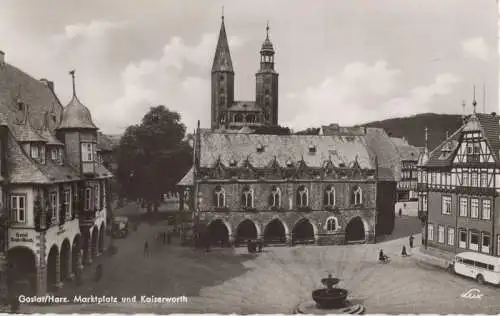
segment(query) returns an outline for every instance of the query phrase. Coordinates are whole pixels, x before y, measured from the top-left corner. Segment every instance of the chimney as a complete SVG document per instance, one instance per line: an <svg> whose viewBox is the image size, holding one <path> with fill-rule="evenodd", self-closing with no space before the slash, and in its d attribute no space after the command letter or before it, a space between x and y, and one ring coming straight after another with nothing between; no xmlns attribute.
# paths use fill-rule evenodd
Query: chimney
<svg viewBox="0 0 500 316"><path fill-rule="evenodd" d="M5 54L4 52L0 50L0 65L4 63L5 63Z"/></svg>
<svg viewBox="0 0 500 316"><path fill-rule="evenodd" d="M50 90L54 92L54 83L53 81L49 81L48 79L43 78L39 80L41 81L40 82L44 83Z"/></svg>

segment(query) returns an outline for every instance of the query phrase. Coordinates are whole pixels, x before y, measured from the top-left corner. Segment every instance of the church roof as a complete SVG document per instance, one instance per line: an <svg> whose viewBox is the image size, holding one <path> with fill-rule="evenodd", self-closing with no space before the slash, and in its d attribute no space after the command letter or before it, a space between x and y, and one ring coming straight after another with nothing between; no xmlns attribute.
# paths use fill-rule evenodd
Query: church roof
<svg viewBox="0 0 500 316"><path fill-rule="evenodd" d="M233 159L239 165L243 165L247 160L254 168L266 168L275 158L280 166L286 166L287 162L297 163L303 160L308 167L323 167L325 162L331 160L335 166L343 165L348 166L357 160L361 168L375 169L374 162L368 151L364 137L346 136L287 135L243 134L220 133L202 129L200 133L200 167L212 168L218 160L228 167ZM310 147L315 147L312 154Z"/></svg>
<svg viewBox="0 0 500 316"><path fill-rule="evenodd" d="M64 144L57 139L52 133L49 128L49 114L47 111L45 114L45 123L42 130L41 129L40 135L47 140L47 145L51 145L64 146Z"/></svg>
<svg viewBox="0 0 500 316"><path fill-rule="evenodd" d="M212 69L212 72L218 71L222 71L233 72L233 67L227 36L225 28L224 17L222 17L222 21L218 40L215 53Z"/></svg>
<svg viewBox="0 0 500 316"><path fill-rule="evenodd" d="M244 111L242 112L250 111L259 112L263 110L257 105L255 101L235 101L229 109L229 111Z"/></svg>

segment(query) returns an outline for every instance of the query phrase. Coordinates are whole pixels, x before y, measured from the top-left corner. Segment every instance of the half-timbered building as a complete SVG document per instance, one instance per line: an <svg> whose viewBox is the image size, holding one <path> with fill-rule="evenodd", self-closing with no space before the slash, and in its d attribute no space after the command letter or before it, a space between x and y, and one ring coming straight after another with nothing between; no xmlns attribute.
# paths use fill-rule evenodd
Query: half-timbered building
<svg viewBox="0 0 500 316"><path fill-rule="evenodd" d="M100 162L97 153L98 135L89 110L77 98L74 86L73 97L67 106L63 107L56 96L53 83L47 80L37 80L6 62L4 53L0 52L0 135L2 190L1 200L5 210L3 223L6 230L5 239L3 243L6 255L7 281L11 294L42 295L61 286L72 279L82 266L91 263L92 259L104 251L104 243L107 211L110 205L107 196L110 173Z"/></svg>
<svg viewBox="0 0 500 316"><path fill-rule="evenodd" d="M499 160L500 150L500 132L499 117L494 113L490 114L474 113L465 119L464 124L435 149L426 156L422 155L420 163L418 178L419 182L419 214L425 224L424 235L424 242L429 246L452 252L471 251L476 251L496 256L500 256L500 233L498 196L500 180Z"/></svg>

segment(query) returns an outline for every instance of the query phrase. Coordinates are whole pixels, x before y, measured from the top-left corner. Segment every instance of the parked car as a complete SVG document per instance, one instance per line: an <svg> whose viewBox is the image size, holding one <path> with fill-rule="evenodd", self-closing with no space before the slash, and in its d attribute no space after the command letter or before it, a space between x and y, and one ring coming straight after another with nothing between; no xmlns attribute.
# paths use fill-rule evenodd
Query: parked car
<svg viewBox="0 0 500 316"><path fill-rule="evenodd" d="M113 218L112 227L112 236L114 237L121 238L125 238L128 234L129 225L129 221L128 217L118 216Z"/></svg>

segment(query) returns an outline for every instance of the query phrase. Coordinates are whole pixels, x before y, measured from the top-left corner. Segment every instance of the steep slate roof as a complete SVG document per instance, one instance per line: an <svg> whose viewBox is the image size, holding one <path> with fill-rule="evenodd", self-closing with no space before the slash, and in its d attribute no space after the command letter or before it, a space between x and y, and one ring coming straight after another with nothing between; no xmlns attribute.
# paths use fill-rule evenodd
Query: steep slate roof
<svg viewBox="0 0 500 316"><path fill-rule="evenodd" d="M351 165L357 158L360 168L375 169L375 166L366 146L364 137L346 136L287 135L238 134L212 132L204 129L200 134L200 167L213 167L219 158L224 165L229 166L231 160L235 160L240 167L247 159L253 167L260 168L268 167L275 157L280 166L286 166L287 161L291 161L294 165L303 159L308 167L322 167L326 161L331 160L336 167L340 164ZM317 151L313 154L309 153L309 146L315 146ZM257 145L262 145L264 148L263 152L257 152Z"/></svg>
<svg viewBox="0 0 500 316"><path fill-rule="evenodd" d="M387 181L400 181L400 157L396 146L383 128L367 127L365 136L367 145L371 151L372 155L377 157L379 168L379 179Z"/></svg>
<svg viewBox="0 0 500 316"><path fill-rule="evenodd" d="M17 142L12 134L9 131L8 135L7 154L8 159L6 159L7 173L10 182L18 184L24 183L27 184L47 184L52 182L42 171L36 163L28 156Z"/></svg>
<svg viewBox="0 0 500 316"><path fill-rule="evenodd" d="M52 112L58 119L61 115L63 108L53 91L44 83L34 78L15 67L7 63L0 64L0 102L2 115L10 122L13 122L16 116L19 111L17 101L20 99L29 106L29 115L32 126L36 129L40 129L43 124L43 120L45 112ZM51 130L56 127L54 123L50 127Z"/></svg>
<svg viewBox="0 0 500 316"><path fill-rule="evenodd" d="M97 177L100 178L112 178L113 176L113 175L107 168L100 164L97 164L96 167L95 172Z"/></svg>
<svg viewBox="0 0 500 316"><path fill-rule="evenodd" d="M47 145L65 146L64 145L64 144L57 139L52 133L49 128L49 114L47 111L44 116L44 126L42 130L40 131L40 135L47 140Z"/></svg>
<svg viewBox="0 0 500 316"><path fill-rule="evenodd" d="M29 123L29 119L26 123L16 124L15 123L10 125L10 127L13 132L15 137L18 141L25 142L40 142L47 143L47 139L46 139L40 135L39 131L37 131L32 127L30 121Z"/></svg>
<svg viewBox="0 0 500 316"><path fill-rule="evenodd" d="M213 63L212 72L217 71L224 71L233 72L233 68L227 36L225 28L224 18L222 16L222 21L218 40L217 44Z"/></svg>
<svg viewBox="0 0 500 316"><path fill-rule="evenodd" d="M179 186L192 186L193 184L194 171L194 167L192 167L185 175L177 184Z"/></svg>
<svg viewBox="0 0 500 316"><path fill-rule="evenodd" d="M416 147L409 145L405 145L407 146L397 146L397 149L399 153L400 157L401 160L414 161L418 161L418 158L420 154L420 149Z"/></svg>
<svg viewBox="0 0 500 316"><path fill-rule="evenodd" d="M499 164L500 160L499 158L500 144L500 123L499 121L500 117L490 114L476 113L469 116L464 123L456 132L443 142L430 153L430 157L425 166L430 167L441 167L450 165L457 151L462 131L478 129L482 132L483 136L486 140L495 159ZM447 145L451 147L451 154L445 159L440 158L443 147Z"/></svg>
<svg viewBox="0 0 500 316"><path fill-rule="evenodd" d="M82 179L78 172L69 166L65 165L59 165L54 163L48 159L47 159L45 164L39 164L38 166L41 171L45 174L48 179L54 183L63 182L74 181Z"/></svg>
<svg viewBox="0 0 500 316"><path fill-rule="evenodd" d="M74 128L81 129L98 129L95 125L92 120L91 114L88 108L81 103L75 93L73 97L69 104L65 107L62 115L62 119L58 129Z"/></svg>

